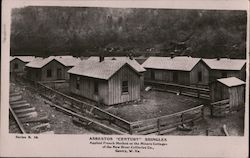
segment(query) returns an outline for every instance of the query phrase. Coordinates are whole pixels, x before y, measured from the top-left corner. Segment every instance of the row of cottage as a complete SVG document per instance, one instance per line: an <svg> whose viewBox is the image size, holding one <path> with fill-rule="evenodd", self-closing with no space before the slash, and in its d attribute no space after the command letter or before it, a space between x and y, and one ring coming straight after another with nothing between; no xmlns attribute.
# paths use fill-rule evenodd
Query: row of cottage
<svg viewBox="0 0 250 158"><path fill-rule="evenodd" d="M144 88L144 80L151 80L184 85L195 86L199 85L206 86L215 81L220 82L220 78L224 78L222 83L227 86L225 83L232 82L232 79L243 80L240 85L242 84L246 77L246 60L238 59L229 59L225 58L207 59L196 58L184 56L158 57L149 57L141 64L138 63L135 58L129 57L90 57L87 59L82 60L72 56L53 56L46 58L37 58L29 56L18 56L14 57L11 57L10 66L10 73L19 74L25 73L30 80L38 81L69 80L70 89L72 93L83 96L89 99L101 102L107 105L117 104L140 99L140 90Z"/></svg>

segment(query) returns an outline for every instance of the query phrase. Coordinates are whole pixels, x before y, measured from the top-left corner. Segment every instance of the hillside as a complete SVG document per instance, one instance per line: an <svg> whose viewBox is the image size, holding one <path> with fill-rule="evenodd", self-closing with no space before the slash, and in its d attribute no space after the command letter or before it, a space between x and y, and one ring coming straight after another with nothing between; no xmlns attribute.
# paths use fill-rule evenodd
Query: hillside
<svg viewBox="0 0 250 158"><path fill-rule="evenodd" d="M134 55L160 55L165 56L172 52L181 55L187 55L210 58L219 56L223 57L238 58L245 58L246 46L246 22L247 16L245 11L219 11L197 10L175 10L153 9L130 9L108 8L84 8L62 7L26 7L12 10L11 39L11 55L30 55L43 56L63 54L68 54L80 56L96 55L102 53L106 55L125 55L129 53L134 53Z"/></svg>

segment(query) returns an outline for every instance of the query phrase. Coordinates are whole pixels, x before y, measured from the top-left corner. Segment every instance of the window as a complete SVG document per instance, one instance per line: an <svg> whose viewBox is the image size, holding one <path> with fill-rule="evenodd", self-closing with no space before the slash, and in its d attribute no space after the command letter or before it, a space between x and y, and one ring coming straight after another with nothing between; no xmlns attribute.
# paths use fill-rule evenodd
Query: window
<svg viewBox="0 0 250 158"><path fill-rule="evenodd" d="M98 82L96 80L94 83L94 93L97 94L98 94Z"/></svg>
<svg viewBox="0 0 250 158"><path fill-rule="evenodd" d="M227 72L222 72L222 78L226 78L227 76Z"/></svg>
<svg viewBox="0 0 250 158"><path fill-rule="evenodd" d="M202 72L200 70L198 73L198 82L201 82L202 80Z"/></svg>
<svg viewBox="0 0 250 158"><path fill-rule="evenodd" d="M128 81L122 81L122 93L128 93Z"/></svg>
<svg viewBox="0 0 250 158"><path fill-rule="evenodd" d="M151 71L151 79L154 80L155 80L155 73L152 69Z"/></svg>
<svg viewBox="0 0 250 158"><path fill-rule="evenodd" d="M14 65L14 69L18 69L18 64L16 62Z"/></svg>
<svg viewBox="0 0 250 158"><path fill-rule="evenodd" d="M79 90L80 90L80 79L79 75L76 79L76 89Z"/></svg>
<svg viewBox="0 0 250 158"><path fill-rule="evenodd" d="M53 70L49 69L47 71L47 77L52 77L52 71Z"/></svg>

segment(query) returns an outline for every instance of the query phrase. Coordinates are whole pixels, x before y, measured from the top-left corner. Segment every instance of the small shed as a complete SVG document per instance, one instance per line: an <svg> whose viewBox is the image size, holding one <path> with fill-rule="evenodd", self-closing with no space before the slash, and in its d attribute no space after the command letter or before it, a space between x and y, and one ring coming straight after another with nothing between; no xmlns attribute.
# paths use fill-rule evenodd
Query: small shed
<svg viewBox="0 0 250 158"><path fill-rule="evenodd" d="M179 84L186 85L208 85L208 68L200 58L196 58L185 56L178 56L176 57L150 57L141 65L147 70L145 73L145 80L162 81L162 82Z"/></svg>
<svg viewBox="0 0 250 158"><path fill-rule="evenodd" d="M21 75L25 73L25 65L30 62L36 59L34 56L14 56L10 57L10 71L11 75L13 73L19 74Z"/></svg>
<svg viewBox="0 0 250 158"><path fill-rule="evenodd" d="M67 80L69 79L69 75L67 72L69 69L76 65L81 61L80 58L78 58L71 56L50 56L50 57L43 59L38 59L26 64L27 73L27 77L32 80L35 81L50 81L63 80Z"/></svg>
<svg viewBox="0 0 250 158"><path fill-rule="evenodd" d="M138 63L133 57L119 56L108 56L110 57L105 57L105 60L113 60L124 61L126 62L138 72L140 73L140 77L141 83L140 82L141 86L141 89L144 89L144 72L146 71L143 67L143 66ZM87 59L90 60L99 61L99 57L97 56L92 56Z"/></svg>
<svg viewBox="0 0 250 158"><path fill-rule="evenodd" d="M235 77L240 79L244 81L246 80L246 60L242 59L235 59L221 58L217 58L215 59L202 59L204 62L209 68L209 82L213 82L220 78Z"/></svg>
<svg viewBox="0 0 250 158"><path fill-rule="evenodd" d="M210 92L211 102L217 102L223 100L229 99L229 102L230 108L234 109L235 108L239 108L239 107L244 105L245 101L245 82L235 77L231 77L227 78L224 78L218 79L214 82L210 84Z"/></svg>
<svg viewBox="0 0 250 158"><path fill-rule="evenodd" d="M79 64L68 71L70 75L70 91L73 93L106 105L111 105L118 104L131 101L138 100L140 99L140 73L131 65L124 61L116 60L105 60L101 59L100 61L90 60L83 61Z"/></svg>

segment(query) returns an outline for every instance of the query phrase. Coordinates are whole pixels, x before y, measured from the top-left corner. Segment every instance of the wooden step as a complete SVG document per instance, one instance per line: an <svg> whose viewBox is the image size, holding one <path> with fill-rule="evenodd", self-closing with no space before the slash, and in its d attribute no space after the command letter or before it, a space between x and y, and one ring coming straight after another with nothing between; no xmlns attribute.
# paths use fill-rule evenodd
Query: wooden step
<svg viewBox="0 0 250 158"><path fill-rule="evenodd" d="M22 114L24 113L18 114L17 113L17 117L20 118L33 118L38 116L37 112L35 111L33 112L28 113Z"/></svg>
<svg viewBox="0 0 250 158"><path fill-rule="evenodd" d="M10 95L10 97L21 95L21 93L19 92L11 92Z"/></svg>
<svg viewBox="0 0 250 158"><path fill-rule="evenodd" d="M10 102L11 105L22 104L24 104L28 102L25 100L19 100L21 101Z"/></svg>
<svg viewBox="0 0 250 158"><path fill-rule="evenodd" d="M30 119L29 118L27 119L23 118L19 120L21 120L21 122L26 123L32 123L41 122L45 123L49 122L49 120L48 116L44 116L42 117Z"/></svg>
<svg viewBox="0 0 250 158"><path fill-rule="evenodd" d="M23 104L19 104L11 105L11 106L14 110L17 109L29 108L30 106L30 104L29 103L25 103Z"/></svg>
<svg viewBox="0 0 250 158"><path fill-rule="evenodd" d="M33 107L28 108L24 109L14 110L16 114L24 113L33 112L35 111L35 108Z"/></svg>
<svg viewBox="0 0 250 158"><path fill-rule="evenodd" d="M18 96L14 96L9 98L10 104L13 102L20 101L22 100L22 96L20 95L16 95Z"/></svg>

